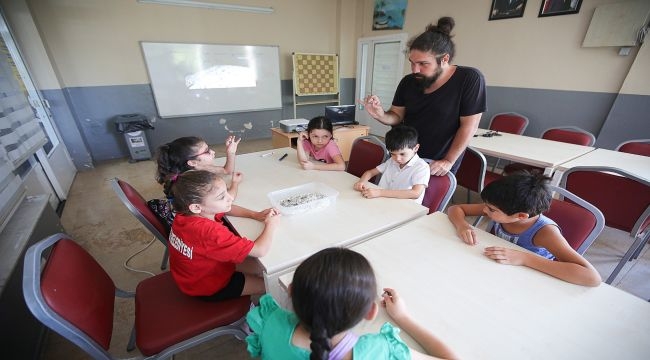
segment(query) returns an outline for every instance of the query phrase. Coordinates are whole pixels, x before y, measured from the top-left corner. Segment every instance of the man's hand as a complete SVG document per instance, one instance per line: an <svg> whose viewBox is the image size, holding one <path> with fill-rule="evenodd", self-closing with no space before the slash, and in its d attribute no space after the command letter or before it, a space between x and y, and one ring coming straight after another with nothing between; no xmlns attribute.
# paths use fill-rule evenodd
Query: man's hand
<svg viewBox="0 0 650 360"><path fill-rule="evenodd" d="M450 161L443 159L441 160L435 160L433 161L429 164L430 168L430 174L436 176L443 176L447 174L451 169L453 165Z"/></svg>

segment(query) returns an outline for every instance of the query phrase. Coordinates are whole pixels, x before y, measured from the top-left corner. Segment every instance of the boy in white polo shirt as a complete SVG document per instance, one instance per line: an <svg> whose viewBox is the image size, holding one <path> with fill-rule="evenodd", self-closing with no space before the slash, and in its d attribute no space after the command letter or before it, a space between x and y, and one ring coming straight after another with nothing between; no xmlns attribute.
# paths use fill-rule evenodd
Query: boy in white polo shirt
<svg viewBox="0 0 650 360"><path fill-rule="evenodd" d="M419 147L417 130L409 126L400 125L393 128L386 134L385 139L386 146L391 155L390 159L376 167L365 172L358 182L354 184L354 189L360 192L366 198L384 197L412 199L419 203L423 200L425 190L428 185L430 174L429 165L416 154ZM368 180L381 173L381 178L377 189L368 185Z"/></svg>

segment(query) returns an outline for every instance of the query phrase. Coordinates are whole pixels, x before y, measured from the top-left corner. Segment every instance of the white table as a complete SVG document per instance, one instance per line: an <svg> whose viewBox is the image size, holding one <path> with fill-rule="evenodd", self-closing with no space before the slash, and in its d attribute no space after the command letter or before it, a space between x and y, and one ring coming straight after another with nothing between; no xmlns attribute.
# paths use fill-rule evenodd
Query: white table
<svg viewBox="0 0 650 360"><path fill-rule="evenodd" d="M568 169L579 166L602 166L618 168L649 181L650 181L650 157L610 150L604 149L597 149L560 165L557 168L558 171L565 171Z"/></svg>
<svg viewBox="0 0 650 360"><path fill-rule="evenodd" d="M336 203L324 209L309 213L292 216L283 216L275 233L270 252L258 260L265 273L267 290L276 295L281 291L278 287L277 277L283 273L291 270L311 254L326 247L339 246L349 246L358 243L427 214L428 209L411 200L383 198L365 199L352 187L358 178L343 171L307 171L302 169L297 160L296 150L289 148L273 149L273 155L261 157L269 151L238 155L236 159L236 171L241 171L244 176L239 188L235 204L254 210L260 210L271 206L267 193L311 182L321 182L340 192ZM241 235L254 240L261 232L264 226L260 222L244 218L228 217ZM289 154L283 161L278 160L284 153Z"/></svg>
<svg viewBox="0 0 650 360"><path fill-rule="evenodd" d="M449 345L463 359L650 359L650 303L603 283L599 287L591 288L570 284L526 267L497 264L482 254L484 247L494 245L518 247L483 231L478 230L479 244L475 246L466 245L458 238L446 215L438 212L418 219L403 226L351 248L367 257L375 270L379 287L393 287L403 296L412 315ZM375 321L362 323L354 330L358 333L376 332L383 323L390 319L382 309ZM402 338L412 347L421 348L407 335L402 332ZM280 278L285 285L291 281L291 273Z"/></svg>
<svg viewBox="0 0 650 360"><path fill-rule="evenodd" d="M550 176L556 167L561 164L593 151L593 147L572 144L544 139L507 133L499 132L500 136L484 137L480 135L488 132L488 130L482 129L477 130L477 137L472 138L469 145L486 155L543 168L545 169L544 174Z"/></svg>

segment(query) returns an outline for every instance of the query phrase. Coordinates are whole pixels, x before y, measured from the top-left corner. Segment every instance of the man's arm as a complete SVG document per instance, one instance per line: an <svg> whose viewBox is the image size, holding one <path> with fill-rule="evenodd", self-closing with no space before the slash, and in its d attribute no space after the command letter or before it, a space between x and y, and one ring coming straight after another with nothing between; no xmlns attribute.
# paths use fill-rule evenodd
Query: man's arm
<svg viewBox="0 0 650 360"><path fill-rule="evenodd" d="M479 124L482 113L469 116L460 117L460 124L450 148L444 158L440 160L433 161L430 163L431 175L442 176L448 172L459 157L463 154L471 139L476 132Z"/></svg>

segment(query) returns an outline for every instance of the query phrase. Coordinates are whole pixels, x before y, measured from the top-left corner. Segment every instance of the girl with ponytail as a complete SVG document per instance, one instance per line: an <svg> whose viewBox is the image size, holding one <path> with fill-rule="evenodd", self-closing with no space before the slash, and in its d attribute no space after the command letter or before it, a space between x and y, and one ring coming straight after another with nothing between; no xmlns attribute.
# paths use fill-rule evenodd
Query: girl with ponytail
<svg viewBox="0 0 650 360"><path fill-rule="evenodd" d="M452 358L456 356L429 331L420 325L409 315L401 298L394 289L384 287L381 304L399 327L413 337L430 355L426 355L409 348L399 337L400 330L389 322L383 325L379 333L358 336L350 330L362 320L373 320L378 313L377 286L374 273L370 264L361 254L345 248L327 248L311 256L298 266L289 290L295 314L280 307L270 295L264 295L260 300L260 305L249 312L246 319L253 333L246 338L251 356L266 359L309 359L313 360L370 359L411 359Z"/></svg>

